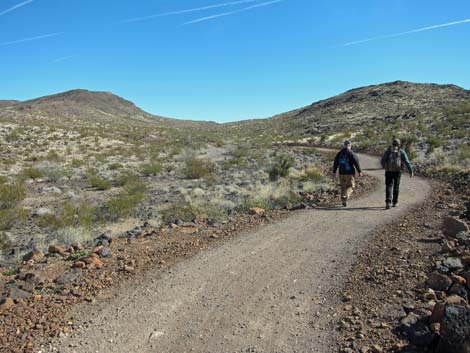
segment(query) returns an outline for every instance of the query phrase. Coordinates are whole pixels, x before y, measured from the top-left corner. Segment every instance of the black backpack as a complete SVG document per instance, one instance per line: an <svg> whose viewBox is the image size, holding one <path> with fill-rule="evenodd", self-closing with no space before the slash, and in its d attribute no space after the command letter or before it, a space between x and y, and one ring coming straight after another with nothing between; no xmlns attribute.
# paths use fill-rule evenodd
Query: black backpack
<svg viewBox="0 0 470 353"><path fill-rule="evenodd" d="M395 172L399 172L402 170L402 166L401 149L397 147L391 147L388 153L388 157L385 162L385 169L386 171Z"/></svg>

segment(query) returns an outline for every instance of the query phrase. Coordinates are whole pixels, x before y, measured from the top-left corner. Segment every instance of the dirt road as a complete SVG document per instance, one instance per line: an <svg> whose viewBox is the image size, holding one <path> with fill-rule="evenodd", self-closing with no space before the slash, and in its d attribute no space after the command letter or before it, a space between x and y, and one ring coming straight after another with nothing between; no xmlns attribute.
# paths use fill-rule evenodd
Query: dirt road
<svg viewBox="0 0 470 353"><path fill-rule="evenodd" d="M80 315L87 324L74 336L63 339L56 348L61 352L120 352L124 353L169 352L317 352L326 353L332 351L332 340L334 333L331 323L336 311L335 306L341 299L337 291L347 273L355 251L362 246L367 246L367 236L376 227L395 220L413 205L424 200L431 189L424 180L417 178L411 179L403 176L400 208L384 211L384 183L379 190L350 203L348 209L338 208L302 211L287 219L236 238L211 251L204 252L180 263L164 274L149 272L127 284L113 297L80 308ZM377 159L361 155L362 166L371 175L383 179L383 170L373 170L379 167Z"/></svg>

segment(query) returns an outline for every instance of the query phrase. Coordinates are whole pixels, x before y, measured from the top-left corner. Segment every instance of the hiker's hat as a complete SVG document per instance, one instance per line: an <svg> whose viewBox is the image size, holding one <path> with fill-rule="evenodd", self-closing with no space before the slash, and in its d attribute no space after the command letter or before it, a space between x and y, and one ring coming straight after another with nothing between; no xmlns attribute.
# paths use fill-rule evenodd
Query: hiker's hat
<svg viewBox="0 0 470 353"><path fill-rule="evenodd" d="M345 142L344 140L344 146L347 147L347 146L351 145L351 141L350 140L346 140Z"/></svg>
<svg viewBox="0 0 470 353"><path fill-rule="evenodd" d="M400 146L401 144L400 140L399 139L395 137L394 139L393 137L392 144L394 146Z"/></svg>

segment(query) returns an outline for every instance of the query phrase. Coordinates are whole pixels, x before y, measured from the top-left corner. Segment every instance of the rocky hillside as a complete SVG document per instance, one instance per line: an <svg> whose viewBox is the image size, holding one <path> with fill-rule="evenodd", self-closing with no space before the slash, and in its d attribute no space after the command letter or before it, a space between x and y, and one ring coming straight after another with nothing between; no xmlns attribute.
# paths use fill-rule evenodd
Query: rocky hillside
<svg viewBox="0 0 470 353"><path fill-rule="evenodd" d="M470 91L454 85L421 84L398 81L390 83L353 89L335 97L320 101L306 107L275 116L269 119L253 120L230 124L226 127L230 134L262 143L279 142L308 142L337 148L345 139L351 139L358 149L374 152L382 151L393 136L401 137L413 158L424 165L430 165L470 167Z"/></svg>
<svg viewBox="0 0 470 353"><path fill-rule="evenodd" d="M140 109L133 103L109 92L98 92L79 89L38 98L22 102L12 101L0 101L0 108L9 108L2 113L11 116L22 118L26 116L46 119L49 121L56 119L59 121L79 121L77 120L92 121L95 123L111 123L136 124L141 125L158 123L159 125L169 127L195 127L206 124L196 122L167 118L150 114Z"/></svg>
<svg viewBox="0 0 470 353"><path fill-rule="evenodd" d="M18 101L10 100L0 100L0 108L3 108L11 106L17 103L18 103Z"/></svg>
<svg viewBox="0 0 470 353"><path fill-rule="evenodd" d="M298 201L298 192L311 192L329 189L329 180L323 176L321 159L311 150L283 151L275 146L254 149L249 145L241 145L229 138L225 140L218 123L191 122L154 116L141 110L132 103L110 93L75 90L24 102L9 102L0 107L0 143L2 150L0 157L0 265L4 260L10 263L20 260L23 254L34 248L46 250L50 244L70 245L75 242L85 243L105 230L119 235L144 224L165 225L172 221L190 221L202 214L214 223L255 206L267 208L286 206ZM276 173L282 174L280 180L273 181Z"/></svg>

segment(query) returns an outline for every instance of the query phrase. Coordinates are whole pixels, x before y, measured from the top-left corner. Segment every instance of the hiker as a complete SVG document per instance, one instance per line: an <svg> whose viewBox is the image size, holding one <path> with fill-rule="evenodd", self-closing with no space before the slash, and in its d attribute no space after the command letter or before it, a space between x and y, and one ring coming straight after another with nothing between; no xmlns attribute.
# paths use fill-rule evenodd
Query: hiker
<svg viewBox="0 0 470 353"><path fill-rule="evenodd" d="M381 160L381 166L385 169L386 193L386 209L390 209L391 206L396 207L398 206L399 189L400 185L401 175L403 169L403 165L405 165L409 172L412 178L414 174L413 168L405 151L401 148L401 144L399 138L393 138L392 144L385 152Z"/></svg>
<svg viewBox="0 0 470 353"><path fill-rule="evenodd" d="M347 207L347 202L353 192L355 188L355 179L356 169L360 176L362 176L362 172L357 155L352 151L352 145L350 141L346 140L343 145L343 147L337 154L334 162L333 171L333 175L336 177L339 168L339 177L341 189L341 198L343 207Z"/></svg>

